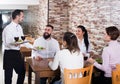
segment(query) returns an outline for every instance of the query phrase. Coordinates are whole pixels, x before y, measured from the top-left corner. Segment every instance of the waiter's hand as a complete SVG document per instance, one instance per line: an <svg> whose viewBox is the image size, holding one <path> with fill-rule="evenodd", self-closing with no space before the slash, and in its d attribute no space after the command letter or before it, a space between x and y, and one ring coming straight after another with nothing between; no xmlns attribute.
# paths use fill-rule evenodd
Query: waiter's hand
<svg viewBox="0 0 120 84"><path fill-rule="evenodd" d="M15 46L20 46L20 44L15 44Z"/></svg>
<svg viewBox="0 0 120 84"><path fill-rule="evenodd" d="M35 56L34 59L39 61L43 59L43 58L39 56Z"/></svg>

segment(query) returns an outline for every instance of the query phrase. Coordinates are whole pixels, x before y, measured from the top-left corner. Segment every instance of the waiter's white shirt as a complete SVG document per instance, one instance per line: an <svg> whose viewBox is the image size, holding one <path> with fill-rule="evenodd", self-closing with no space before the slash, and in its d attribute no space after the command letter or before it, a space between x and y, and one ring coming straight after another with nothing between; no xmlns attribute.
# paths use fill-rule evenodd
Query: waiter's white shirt
<svg viewBox="0 0 120 84"><path fill-rule="evenodd" d="M59 44L58 41L51 37L51 39L47 40L46 40L42 37L44 36L40 37L37 39L35 41L33 45L33 47L38 47L39 46L44 48L46 49L38 51L32 50L32 57L39 56L43 58L55 57L53 56L57 53L56 52L60 50Z"/></svg>
<svg viewBox="0 0 120 84"><path fill-rule="evenodd" d="M24 36L22 27L18 24L16 24L16 23L12 21L11 23L4 28L2 35L3 46L5 50L20 50L20 46L16 46L12 44L15 42L14 37L19 37L20 40L22 35L23 36ZM24 46L30 48L32 48L32 45L28 44L30 43L25 43Z"/></svg>

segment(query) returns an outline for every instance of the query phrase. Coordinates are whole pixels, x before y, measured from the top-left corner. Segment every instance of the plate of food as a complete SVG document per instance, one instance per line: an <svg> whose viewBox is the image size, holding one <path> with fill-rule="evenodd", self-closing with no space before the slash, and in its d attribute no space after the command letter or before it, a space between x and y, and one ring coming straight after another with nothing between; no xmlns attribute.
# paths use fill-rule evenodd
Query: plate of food
<svg viewBox="0 0 120 84"><path fill-rule="evenodd" d="M45 50L45 48L41 46L36 47L37 50Z"/></svg>
<svg viewBox="0 0 120 84"><path fill-rule="evenodd" d="M45 48L41 46L36 46L38 47L33 48L33 50L42 51L40 50L45 50Z"/></svg>
<svg viewBox="0 0 120 84"><path fill-rule="evenodd" d="M102 64L102 59L100 58L96 58L98 59L94 59L99 63Z"/></svg>
<svg viewBox="0 0 120 84"><path fill-rule="evenodd" d="M30 41L25 40L27 41L19 40L16 42L10 44L16 45L14 44L19 44L28 43Z"/></svg>

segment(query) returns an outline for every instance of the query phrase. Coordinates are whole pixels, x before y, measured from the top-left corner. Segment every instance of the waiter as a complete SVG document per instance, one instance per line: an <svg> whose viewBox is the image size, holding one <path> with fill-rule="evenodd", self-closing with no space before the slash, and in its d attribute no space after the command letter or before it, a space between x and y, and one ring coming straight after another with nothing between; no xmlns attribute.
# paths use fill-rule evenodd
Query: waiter
<svg viewBox="0 0 120 84"><path fill-rule="evenodd" d="M25 75L25 71L24 60L20 52L20 44L15 44L15 39L16 37L20 39L21 39L21 36L24 36L22 28L19 24L19 23L23 21L24 15L23 10L17 10L13 11L12 15L12 19L11 23L6 26L3 31L2 36L3 43L4 49L4 55L3 64L4 74L5 80L5 84L12 84L13 68L18 75L17 83L15 84L23 84L24 82Z"/></svg>

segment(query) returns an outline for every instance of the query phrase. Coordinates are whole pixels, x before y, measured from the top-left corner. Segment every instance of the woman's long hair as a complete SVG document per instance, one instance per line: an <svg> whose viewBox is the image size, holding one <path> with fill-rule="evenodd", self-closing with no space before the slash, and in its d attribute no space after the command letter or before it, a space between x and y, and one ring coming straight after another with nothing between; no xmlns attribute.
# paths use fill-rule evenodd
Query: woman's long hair
<svg viewBox="0 0 120 84"><path fill-rule="evenodd" d="M80 28L84 33L83 38L84 36L84 41L86 48L87 53L88 51L89 46L88 35L87 31L85 27L81 25L80 25L76 28Z"/></svg>
<svg viewBox="0 0 120 84"><path fill-rule="evenodd" d="M65 32L63 37L63 41L65 41L67 45L67 49L71 50L69 51L72 52L76 52L76 51L80 52L80 50L78 44L78 43L76 35L70 32Z"/></svg>

